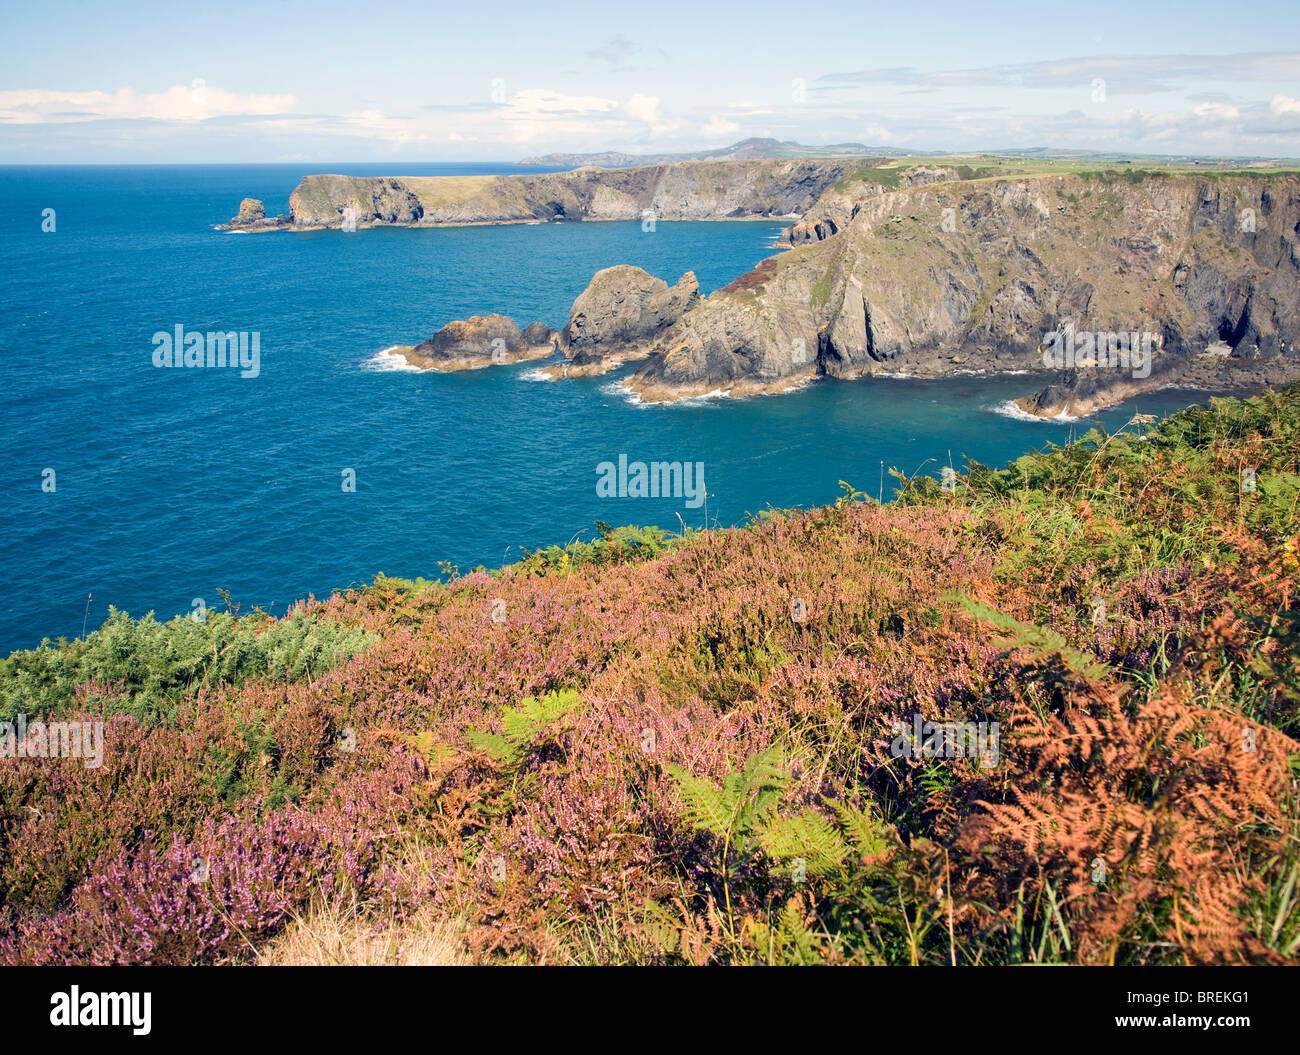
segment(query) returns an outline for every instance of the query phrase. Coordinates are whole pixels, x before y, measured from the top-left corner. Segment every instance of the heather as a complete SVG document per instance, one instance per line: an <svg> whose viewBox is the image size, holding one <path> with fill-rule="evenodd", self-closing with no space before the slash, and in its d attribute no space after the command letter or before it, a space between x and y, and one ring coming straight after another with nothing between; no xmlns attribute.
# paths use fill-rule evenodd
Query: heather
<svg viewBox="0 0 1300 1055"><path fill-rule="evenodd" d="M1300 854L1297 793L1296 501L1300 496L1300 388L1224 401L1023 457L999 469L969 463L947 490L935 478L896 476L897 500L883 506L847 485L837 504L807 511L769 510L744 527L673 535L601 524L594 540L537 552L498 572L447 573L445 581L389 579L303 607L286 621L246 617L200 631L243 642L228 663L212 640L167 639L120 618L89 638L11 657L0 671L5 704L39 698L50 715L105 717L105 765L87 770L74 760L4 759L0 767L0 960L7 962L260 963L307 917L344 919L373 938L429 919L467 961L535 963L1280 963L1300 960ZM1001 729L996 757L899 755L897 733L916 716Z"/></svg>

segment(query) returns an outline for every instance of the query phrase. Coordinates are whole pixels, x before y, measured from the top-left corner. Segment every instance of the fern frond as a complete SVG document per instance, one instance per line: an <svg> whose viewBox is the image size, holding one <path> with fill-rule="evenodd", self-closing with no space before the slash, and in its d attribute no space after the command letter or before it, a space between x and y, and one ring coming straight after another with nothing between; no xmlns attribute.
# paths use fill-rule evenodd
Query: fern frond
<svg viewBox="0 0 1300 1055"><path fill-rule="evenodd" d="M950 595L970 616L1005 631L1015 645L1029 649L1045 656L1058 655L1070 671L1092 681L1104 681L1113 674L1109 667L1070 645L1062 635L1050 629L1021 623L1010 616L962 594Z"/></svg>
<svg viewBox="0 0 1300 1055"><path fill-rule="evenodd" d="M581 696L575 689L546 693L540 700L530 696L523 699L518 707L506 709L502 715L502 734L471 730L466 735L473 745L488 754L497 764L504 767L513 766L521 762L526 748L536 740L539 734L556 724L559 719L577 710L581 704Z"/></svg>
<svg viewBox="0 0 1300 1055"><path fill-rule="evenodd" d="M833 802L832 805L854 851L864 859L876 857L888 851L894 843L894 830L882 820L875 811L869 808L862 809L845 802Z"/></svg>
<svg viewBox="0 0 1300 1055"><path fill-rule="evenodd" d="M736 804L735 793L725 789L719 789L706 780L696 777L675 764L668 764L665 768L677 783L693 827L707 831L719 838L726 838L733 824Z"/></svg>
<svg viewBox="0 0 1300 1055"><path fill-rule="evenodd" d="M513 744L506 736L478 730L469 730L466 735L468 739L474 747L488 755L499 765L506 765L514 758L515 752Z"/></svg>
<svg viewBox="0 0 1300 1055"><path fill-rule="evenodd" d="M769 855L780 860L802 858L809 874L823 874L837 868L850 853L850 847L832 823L823 816L810 809L797 816L772 818L758 829L760 843Z"/></svg>

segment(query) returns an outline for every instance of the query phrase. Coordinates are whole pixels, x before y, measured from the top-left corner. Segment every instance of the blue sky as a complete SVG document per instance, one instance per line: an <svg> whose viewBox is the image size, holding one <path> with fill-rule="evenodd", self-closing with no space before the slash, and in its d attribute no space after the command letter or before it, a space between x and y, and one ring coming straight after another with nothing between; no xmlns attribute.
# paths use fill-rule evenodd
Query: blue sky
<svg viewBox="0 0 1300 1055"><path fill-rule="evenodd" d="M0 163L38 163L512 160L553 150L659 152L720 146L748 136L773 136L812 144L857 141L901 151L1047 147L1163 153L1300 156L1300 3L1290 0L1142 4L1103 0L1054 8L987 0L872 3L597 3L348 4L237 0L205 9L190 3L5 3L6 60L0 68Z"/></svg>

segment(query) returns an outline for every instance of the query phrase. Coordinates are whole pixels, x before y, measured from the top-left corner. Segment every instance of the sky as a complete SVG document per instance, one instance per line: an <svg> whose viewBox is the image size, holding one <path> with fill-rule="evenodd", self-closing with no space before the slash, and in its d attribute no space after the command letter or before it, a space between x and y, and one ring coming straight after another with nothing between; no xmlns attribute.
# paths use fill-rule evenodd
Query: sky
<svg viewBox="0 0 1300 1055"><path fill-rule="evenodd" d="M510 161L555 151L656 153L718 147L755 135L818 145L854 141L891 150L971 151L1037 147L1161 154L1300 157L1300 4L1294 0L1156 3L1099 0L1056 6L987 0L748 2L491 2L342 4L285 0L110 3L0 0L4 61L0 65L0 163L170 163Z"/></svg>

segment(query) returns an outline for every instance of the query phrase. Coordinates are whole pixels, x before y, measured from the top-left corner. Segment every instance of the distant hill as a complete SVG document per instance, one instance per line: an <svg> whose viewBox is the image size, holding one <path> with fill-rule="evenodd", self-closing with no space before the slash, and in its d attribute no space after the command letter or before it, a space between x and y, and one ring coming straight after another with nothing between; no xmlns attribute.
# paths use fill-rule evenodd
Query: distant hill
<svg viewBox="0 0 1300 1055"><path fill-rule="evenodd" d="M574 168L585 166L621 168L704 160L743 160L840 157L915 157L1002 157L1115 164L1128 162L1141 164L1196 165L1237 168L1246 165L1280 165L1292 167L1297 159L1138 154L1047 148L1018 148L951 154L941 151L921 151L851 143L812 146L769 138L749 138L726 147L703 151L655 154L632 154L614 151L585 154L555 153L521 159L520 165Z"/></svg>
<svg viewBox="0 0 1300 1055"><path fill-rule="evenodd" d="M518 164L553 167L562 166L572 167L593 166L608 168L632 167L701 160L752 160L789 158L866 157L894 154L898 151L852 143L812 146L769 138L749 138L726 147L703 151L641 155L612 151L586 154L556 153L522 159Z"/></svg>

